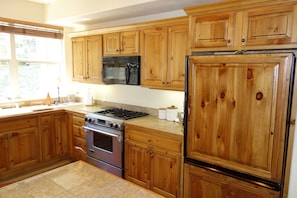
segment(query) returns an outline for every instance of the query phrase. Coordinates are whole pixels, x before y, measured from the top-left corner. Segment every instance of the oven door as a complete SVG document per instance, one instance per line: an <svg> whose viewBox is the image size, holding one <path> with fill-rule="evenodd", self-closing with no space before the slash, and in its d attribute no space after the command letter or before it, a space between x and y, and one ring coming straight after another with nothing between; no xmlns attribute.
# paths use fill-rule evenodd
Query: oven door
<svg viewBox="0 0 297 198"><path fill-rule="evenodd" d="M123 138L122 131L118 131L111 129L103 127L96 127L96 129L91 127L85 126L84 127L86 133L87 155L91 157L104 162L110 164L119 168L123 167L122 157L123 159Z"/></svg>

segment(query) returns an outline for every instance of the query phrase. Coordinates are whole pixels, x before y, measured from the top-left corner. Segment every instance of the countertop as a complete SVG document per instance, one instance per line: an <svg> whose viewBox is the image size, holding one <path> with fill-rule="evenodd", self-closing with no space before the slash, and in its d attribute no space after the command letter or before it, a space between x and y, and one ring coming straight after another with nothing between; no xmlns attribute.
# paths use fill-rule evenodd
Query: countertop
<svg viewBox="0 0 297 198"><path fill-rule="evenodd" d="M21 116L31 114L35 114L53 111L58 110L63 110L71 112L79 113L84 114L98 111L102 110L106 108L106 106L97 105L93 105L87 106L81 103L71 103L67 104L46 106L48 105L40 105L28 107L24 107L16 109L8 109L7 114L5 110L0 110L0 118L6 118L16 116ZM145 116L143 117L137 118L125 121L125 123L133 125L145 127L155 129L167 133L171 133L171 134L183 136L183 127L182 123L178 122L173 122L165 120L162 120L156 117L152 116Z"/></svg>
<svg viewBox="0 0 297 198"><path fill-rule="evenodd" d="M142 117L129 120L125 121L125 124L129 124L131 125L143 127L157 130L161 131L165 133L171 133L171 134L183 136L183 124L179 122L173 122L165 120L162 120L156 117L150 116L144 116L146 117Z"/></svg>
<svg viewBox="0 0 297 198"><path fill-rule="evenodd" d="M20 181L1 188L0 189L0 198L33 197L39 198L44 197L67 198L110 198L108 197L121 198L156 198L161 196L155 193L109 173L96 167L81 161L77 161L41 174Z"/></svg>

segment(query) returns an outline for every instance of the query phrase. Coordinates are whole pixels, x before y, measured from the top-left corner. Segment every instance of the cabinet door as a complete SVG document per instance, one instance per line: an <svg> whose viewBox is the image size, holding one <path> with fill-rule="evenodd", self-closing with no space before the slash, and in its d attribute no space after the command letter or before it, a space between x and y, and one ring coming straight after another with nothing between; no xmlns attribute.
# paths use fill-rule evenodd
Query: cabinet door
<svg viewBox="0 0 297 198"><path fill-rule="evenodd" d="M39 154L40 148L39 150L38 132L38 128L36 127L29 127L31 128L20 129L10 133L9 141L10 161L11 168L18 168L25 167L29 165L37 164L40 160Z"/></svg>
<svg viewBox="0 0 297 198"><path fill-rule="evenodd" d="M120 33L111 33L107 34L104 34L103 36L104 42L103 40L104 50L104 55L113 55L120 54Z"/></svg>
<svg viewBox="0 0 297 198"><path fill-rule="evenodd" d="M8 134L0 133L0 173L8 170L9 166L9 160L8 156L9 152L8 147Z"/></svg>
<svg viewBox="0 0 297 198"><path fill-rule="evenodd" d="M166 82L167 60L167 27L158 27L156 28L146 29L141 31L141 49L142 47L141 56L141 85L149 87L162 87Z"/></svg>
<svg viewBox="0 0 297 198"><path fill-rule="evenodd" d="M156 146L153 150L153 153L151 153L151 188L152 190L161 194L166 197L180 197L180 180L181 164L180 166L181 160L181 156L175 153L172 153L163 149L157 149Z"/></svg>
<svg viewBox="0 0 297 198"><path fill-rule="evenodd" d="M270 45L283 44L296 43L297 39L295 26L296 22L297 6L295 5L278 5L275 6L252 10L244 12L243 23L243 32L242 45L245 46Z"/></svg>
<svg viewBox="0 0 297 198"><path fill-rule="evenodd" d="M90 36L85 38L86 46L87 53L86 54L87 59L86 60L86 67L87 74L86 72L87 82L92 83L100 83L102 78L102 37L101 35L97 35L95 36Z"/></svg>
<svg viewBox="0 0 297 198"><path fill-rule="evenodd" d="M120 44L121 46L120 51L121 49L121 54L139 54L139 31L128 31L124 32L121 32L120 36L120 40L121 42Z"/></svg>
<svg viewBox="0 0 297 198"><path fill-rule="evenodd" d="M233 47L234 39L235 14L236 13L230 12L225 13L221 13L204 16L196 16L191 19L191 34L190 38L192 38L191 45L192 48L211 48L220 47L218 48L224 47L224 49L231 47Z"/></svg>
<svg viewBox="0 0 297 198"><path fill-rule="evenodd" d="M169 29L168 42L168 63L166 83L167 83L167 88L184 91L185 71L185 58L189 51L188 38L188 26L187 24L185 25L178 25L167 28Z"/></svg>
<svg viewBox="0 0 297 198"><path fill-rule="evenodd" d="M52 115L49 115L45 116L41 116L40 121L41 126L40 127L41 139L42 155L43 161L48 161L55 158L55 137L54 126L53 117Z"/></svg>
<svg viewBox="0 0 297 198"><path fill-rule="evenodd" d="M85 77L85 72L86 74L85 67L85 63L86 65L85 58L85 44L83 36L78 38L72 38L72 53L73 77L72 75L73 80L75 80L82 81Z"/></svg>
<svg viewBox="0 0 297 198"><path fill-rule="evenodd" d="M188 157L225 167L236 171L243 172L280 183L282 176L283 157L284 151L284 141L286 133L286 125L292 58L292 54L251 54L249 55L204 56L192 58L190 63L188 108L187 151Z"/></svg>
<svg viewBox="0 0 297 198"><path fill-rule="evenodd" d="M55 141L56 157L62 157L66 155L68 150L67 148L68 142L67 123L67 118L65 113L62 113L54 115L55 131Z"/></svg>
<svg viewBox="0 0 297 198"><path fill-rule="evenodd" d="M281 195L278 191L274 191L270 189L252 184L230 177L217 173L197 167L191 166L187 164L185 165L184 184L184 197L191 198L252 198L277 198Z"/></svg>
<svg viewBox="0 0 297 198"><path fill-rule="evenodd" d="M150 187L150 183L149 183L151 175L150 174L150 154L151 150L149 149L147 145L139 144L133 142L127 141L129 142L125 142L125 177L126 179L135 183L141 186L148 188Z"/></svg>

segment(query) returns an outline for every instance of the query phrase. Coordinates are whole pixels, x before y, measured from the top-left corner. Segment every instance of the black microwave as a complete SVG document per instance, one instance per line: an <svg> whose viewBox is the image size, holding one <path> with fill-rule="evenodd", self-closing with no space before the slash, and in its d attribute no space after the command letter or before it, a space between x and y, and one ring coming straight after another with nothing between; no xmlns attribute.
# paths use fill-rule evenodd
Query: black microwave
<svg viewBox="0 0 297 198"><path fill-rule="evenodd" d="M102 78L103 83L108 84L117 84L136 85L140 85L140 56L122 56L118 57L103 57L102 60Z"/></svg>

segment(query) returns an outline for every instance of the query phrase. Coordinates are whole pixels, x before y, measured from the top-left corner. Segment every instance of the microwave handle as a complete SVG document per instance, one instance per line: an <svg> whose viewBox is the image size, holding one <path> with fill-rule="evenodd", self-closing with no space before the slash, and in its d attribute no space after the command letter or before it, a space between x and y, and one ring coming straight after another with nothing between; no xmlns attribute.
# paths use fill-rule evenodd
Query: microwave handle
<svg viewBox="0 0 297 198"><path fill-rule="evenodd" d="M130 66L129 68L130 63L129 62L126 66L125 72L126 80L126 84L128 84L130 80Z"/></svg>

